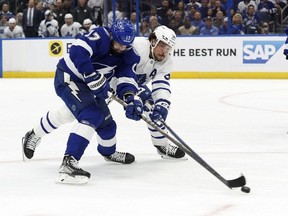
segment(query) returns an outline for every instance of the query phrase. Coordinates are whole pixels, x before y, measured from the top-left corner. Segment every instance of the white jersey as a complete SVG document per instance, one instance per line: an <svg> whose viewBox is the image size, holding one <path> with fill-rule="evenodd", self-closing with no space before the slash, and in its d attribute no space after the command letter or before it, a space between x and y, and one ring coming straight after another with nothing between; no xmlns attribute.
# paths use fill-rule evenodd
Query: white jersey
<svg viewBox="0 0 288 216"><path fill-rule="evenodd" d="M73 22L69 27L67 24L64 24L61 28L61 33L62 37L74 37L78 34L80 33L80 29L82 26L81 24L77 22Z"/></svg>
<svg viewBox="0 0 288 216"><path fill-rule="evenodd" d="M8 25L4 30L3 38L25 38L25 37L22 27L16 25L14 29L13 30L12 32L10 28L9 27Z"/></svg>
<svg viewBox="0 0 288 216"><path fill-rule="evenodd" d="M155 101L162 99L170 101L170 94L171 96L170 87L170 76L173 69L173 61L171 56L167 56L163 61L159 62L149 58L150 50L150 43L148 39L144 37L136 37L132 45L136 52L140 57L140 61L137 66L136 73L138 80L137 82L139 86L148 84L152 80L152 96Z"/></svg>
<svg viewBox="0 0 288 216"><path fill-rule="evenodd" d="M38 33L39 36L42 37L59 37L59 34L58 29L59 29L58 25L58 21L54 19L53 19L50 21L46 22L46 20L42 20L39 26Z"/></svg>
<svg viewBox="0 0 288 216"><path fill-rule="evenodd" d="M89 28L89 29L87 32L85 29L81 28L80 31L81 34L84 34L91 31L95 28L98 28L100 26L98 25L92 24Z"/></svg>

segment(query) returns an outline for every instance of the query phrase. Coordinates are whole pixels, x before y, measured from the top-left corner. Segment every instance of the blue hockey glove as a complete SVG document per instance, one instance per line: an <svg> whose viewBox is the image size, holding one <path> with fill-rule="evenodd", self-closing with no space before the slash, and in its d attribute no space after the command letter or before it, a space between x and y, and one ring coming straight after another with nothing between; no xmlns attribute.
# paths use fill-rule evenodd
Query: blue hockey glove
<svg viewBox="0 0 288 216"><path fill-rule="evenodd" d="M110 88L109 84L106 80L105 76L104 75L99 73L94 72L86 76L84 73L84 78L87 85L91 90L96 97L100 97L104 99L108 98L108 92Z"/></svg>
<svg viewBox="0 0 288 216"><path fill-rule="evenodd" d="M125 114L127 118L137 121L141 119L141 115L143 112L143 104L141 100L138 96L130 95L125 100L126 104L127 102L126 110Z"/></svg>
<svg viewBox="0 0 288 216"><path fill-rule="evenodd" d="M152 98L151 91L147 86L141 86L138 91L136 95L140 97L142 101L144 106L143 107L144 111L150 111L149 107L146 106L147 101L151 106L154 102Z"/></svg>
<svg viewBox="0 0 288 216"><path fill-rule="evenodd" d="M169 108L169 104L166 102L162 101L157 103L156 103L153 109L151 114L150 115L150 119L151 117L152 121L157 122L163 120L165 121L167 117Z"/></svg>

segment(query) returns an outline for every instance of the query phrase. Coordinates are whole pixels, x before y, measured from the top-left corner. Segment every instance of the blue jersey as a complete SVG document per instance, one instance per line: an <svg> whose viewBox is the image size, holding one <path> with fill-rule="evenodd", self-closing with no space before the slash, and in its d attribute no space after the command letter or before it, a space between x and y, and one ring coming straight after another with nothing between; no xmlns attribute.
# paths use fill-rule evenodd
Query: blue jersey
<svg viewBox="0 0 288 216"><path fill-rule="evenodd" d="M120 95L127 91L137 92L137 86L135 72L134 72L138 62L140 61L140 57L136 54L131 46L128 46L125 52L117 54L111 52L111 40L109 30L108 28L101 27L94 29L90 32L79 37L71 47L69 53L59 61L57 67L69 74L72 80L79 82L84 82L83 74L89 74L95 71L104 75L109 82L113 76L119 79L116 90L118 95Z"/></svg>

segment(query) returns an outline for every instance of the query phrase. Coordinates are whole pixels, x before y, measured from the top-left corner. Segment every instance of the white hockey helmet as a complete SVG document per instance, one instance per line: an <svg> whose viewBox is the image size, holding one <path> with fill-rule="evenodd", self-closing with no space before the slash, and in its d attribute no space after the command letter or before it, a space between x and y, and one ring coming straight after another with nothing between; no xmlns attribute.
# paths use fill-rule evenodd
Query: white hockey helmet
<svg viewBox="0 0 288 216"><path fill-rule="evenodd" d="M173 50L176 44L176 36L175 32L171 29L163 25L159 26L152 32L156 35L157 41L161 41L165 43L170 46L171 46L172 50Z"/></svg>

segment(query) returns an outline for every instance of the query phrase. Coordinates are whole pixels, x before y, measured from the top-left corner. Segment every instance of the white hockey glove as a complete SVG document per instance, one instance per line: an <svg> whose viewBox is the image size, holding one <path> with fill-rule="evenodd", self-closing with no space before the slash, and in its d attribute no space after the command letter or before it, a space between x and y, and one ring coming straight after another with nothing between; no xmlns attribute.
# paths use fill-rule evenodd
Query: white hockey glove
<svg viewBox="0 0 288 216"><path fill-rule="evenodd" d="M92 73L86 76L84 73L84 79L87 85L91 90L96 97L100 97L104 99L108 98L108 92L110 88L110 86L105 77L103 74L95 72Z"/></svg>

